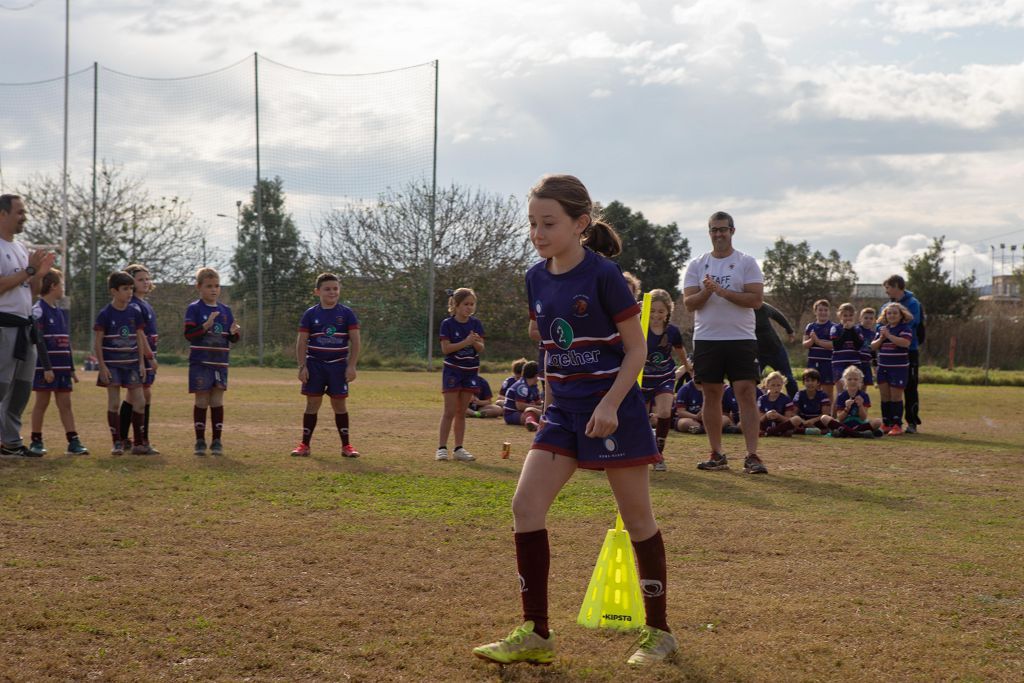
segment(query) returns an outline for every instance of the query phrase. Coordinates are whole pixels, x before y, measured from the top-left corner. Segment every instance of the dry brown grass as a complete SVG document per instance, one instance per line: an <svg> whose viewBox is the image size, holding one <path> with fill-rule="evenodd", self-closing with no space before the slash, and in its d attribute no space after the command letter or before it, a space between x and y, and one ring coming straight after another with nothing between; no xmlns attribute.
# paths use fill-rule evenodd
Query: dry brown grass
<svg viewBox="0 0 1024 683"><path fill-rule="evenodd" d="M364 373L352 387L353 438L365 457L353 462L338 457L333 422L324 409L310 460L289 458L302 405L291 371L234 369L227 407L226 458L191 456L190 410L181 369L166 369L158 385L153 439L165 454L154 458L106 455L103 396L85 383L74 395L80 429L95 455L76 459L50 455L40 461L0 460L0 681L76 680L617 681L1024 680L1024 478L1022 390L925 386L925 434L875 442L799 437L764 442L769 477L697 472L693 465L707 451L704 438L673 435L669 447L671 471L654 479L655 505L669 551L670 619L683 646L679 662L638 673L625 669L629 636L582 629L573 623L604 533L615 517L603 476L581 471L555 506L550 523L553 548L551 610L561 656L551 668L494 667L470 657L470 647L505 634L518 622L518 604L508 505L530 436L494 421L470 420L468 444L479 463L435 463L432 458L439 407L435 374ZM50 447L62 445L53 411L48 416ZM499 460L500 442L513 441L513 460ZM739 453L740 440L728 437L729 453Z"/></svg>

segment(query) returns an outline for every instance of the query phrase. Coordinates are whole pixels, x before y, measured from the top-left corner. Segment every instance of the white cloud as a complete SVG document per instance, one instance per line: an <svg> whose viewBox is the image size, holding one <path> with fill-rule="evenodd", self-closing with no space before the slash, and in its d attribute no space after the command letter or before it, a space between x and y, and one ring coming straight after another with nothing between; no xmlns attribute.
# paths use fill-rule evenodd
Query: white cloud
<svg viewBox="0 0 1024 683"><path fill-rule="evenodd" d="M1020 0L891 0L879 4L875 9L888 20L894 30L909 33L923 33L949 29L986 26L1024 27L1024 2Z"/></svg>
<svg viewBox="0 0 1024 683"><path fill-rule="evenodd" d="M604 88L596 88L590 92L590 98L599 99L606 98L612 95L612 91L608 89Z"/></svg>
<svg viewBox="0 0 1024 683"><path fill-rule="evenodd" d="M890 275L905 273L905 265L911 257L920 256L932 246L933 237L918 233L901 236L895 243L872 243L864 246L853 260L853 265L860 283L880 283ZM978 285L984 284L990 280L992 261L988 250L979 250L970 244L965 244L957 240L946 240L944 244L943 259L943 269L956 281L967 279L974 273Z"/></svg>
<svg viewBox="0 0 1024 683"><path fill-rule="evenodd" d="M975 129L991 127L1004 115L1024 116L1024 62L1010 65L965 65L955 73L930 72L918 73L896 65L834 65L808 71L794 69L789 75L797 97L784 111L783 116L791 120L816 117L890 121L909 120Z"/></svg>

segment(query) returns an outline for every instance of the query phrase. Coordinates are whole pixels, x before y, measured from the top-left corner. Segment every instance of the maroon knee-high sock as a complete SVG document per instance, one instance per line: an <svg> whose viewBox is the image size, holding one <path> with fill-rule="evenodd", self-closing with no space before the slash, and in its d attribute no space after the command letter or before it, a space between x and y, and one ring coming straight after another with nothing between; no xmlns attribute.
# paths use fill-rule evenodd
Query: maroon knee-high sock
<svg viewBox="0 0 1024 683"><path fill-rule="evenodd" d="M335 413L335 422L343 446L349 445L349 416L347 412L343 413Z"/></svg>
<svg viewBox="0 0 1024 683"><path fill-rule="evenodd" d="M547 588L550 560L550 554L547 530L542 529L534 531L514 534L524 621L534 621L534 631L543 638L549 637L548 622L548 599Z"/></svg>
<svg viewBox="0 0 1024 683"><path fill-rule="evenodd" d="M132 430L133 428L134 445L142 445L145 441L145 431L144 427L145 417L145 413L136 411L133 410L131 418Z"/></svg>
<svg viewBox="0 0 1024 683"><path fill-rule="evenodd" d="M221 437L223 427L224 413L224 406L210 406L210 413L212 428L212 440L219 440Z"/></svg>
<svg viewBox="0 0 1024 683"><path fill-rule="evenodd" d="M656 441L659 452L663 454L667 436L671 428L671 418L657 418L656 425Z"/></svg>
<svg viewBox="0 0 1024 683"><path fill-rule="evenodd" d="M302 443L308 446L316 426L318 418L318 413L303 413L303 430Z"/></svg>
<svg viewBox="0 0 1024 683"><path fill-rule="evenodd" d="M206 408L201 408L195 405L194 410L194 424L196 440L205 440L206 420Z"/></svg>
<svg viewBox="0 0 1024 683"><path fill-rule="evenodd" d="M636 555L641 586L645 608L647 625L666 631L670 630L667 623L666 604L666 591L667 571L665 549L660 530L648 539L632 543Z"/></svg>
<svg viewBox="0 0 1024 683"><path fill-rule="evenodd" d="M108 425L113 443L117 443L120 438L120 416L118 411L107 411L108 421Z"/></svg>

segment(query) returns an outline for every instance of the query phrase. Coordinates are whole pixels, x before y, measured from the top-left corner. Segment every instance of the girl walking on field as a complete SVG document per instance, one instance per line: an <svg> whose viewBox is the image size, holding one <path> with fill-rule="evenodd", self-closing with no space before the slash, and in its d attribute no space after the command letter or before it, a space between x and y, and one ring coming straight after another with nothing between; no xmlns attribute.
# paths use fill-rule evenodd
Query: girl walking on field
<svg viewBox="0 0 1024 683"><path fill-rule="evenodd" d="M444 410L439 427L439 446L435 455L437 461L449 460L447 445L450 430L454 429L455 440L454 459L461 461L471 462L476 458L463 447L466 422L466 411L479 386L479 354L484 348L484 329L482 323L474 316L477 300L475 293L470 288L459 288L451 294L448 304L449 317L442 321L440 328L440 339L441 351L445 354L442 378L442 391L444 398Z"/></svg>
<svg viewBox="0 0 1024 683"><path fill-rule="evenodd" d="M503 664L516 662L549 663L554 659L555 643L548 621L547 587L550 557L546 520L547 510L577 468L604 469L636 552L647 617L637 649L628 659L629 664L645 665L670 657L678 648L666 619L666 559L663 541L652 511L648 485L648 465L663 461L648 422L646 406L635 381L648 353L639 318L640 310L617 265L607 259L621 252L621 242L612 228L594 218L591 199L584 185L574 176L545 176L530 192L529 215L531 240L543 260L531 268L525 277L530 312L547 354L548 403L542 425L526 458L512 503L516 554L524 623L504 639L473 649L476 656Z"/></svg>

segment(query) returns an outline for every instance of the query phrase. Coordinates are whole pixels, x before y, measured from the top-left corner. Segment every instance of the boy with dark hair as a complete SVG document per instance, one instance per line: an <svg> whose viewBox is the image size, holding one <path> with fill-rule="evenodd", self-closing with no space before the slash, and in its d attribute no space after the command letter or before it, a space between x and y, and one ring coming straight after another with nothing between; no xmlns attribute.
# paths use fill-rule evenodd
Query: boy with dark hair
<svg viewBox="0 0 1024 683"><path fill-rule="evenodd" d="M79 381L75 371L70 340L67 312L56 305L64 295L64 285L61 271L54 267L42 279L40 298L32 309L43 350L38 356L33 388L35 397L31 419L32 430L29 450L40 456L47 452L43 441L42 430L45 414L53 393L68 442L66 455L86 455L90 452L81 442L77 433L70 398L73 384Z"/></svg>
<svg viewBox="0 0 1024 683"><path fill-rule="evenodd" d="M356 379L360 342L359 323L353 311L340 303L340 280L334 273L323 273L317 276L314 293L321 301L306 311L300 320L296 345L296 359L299 366L298 377L302 383L301 393L306 396L306 407L303 416L303 437L297 447L291 452L292 456L310 456L310 441L317 422L319 409L325 393L329 395L342 445L341 456L355 458L361 454L349 442L349 418L346 402L349 391L348 383Z"/></svg>
<svg viewBox="0 0 1024 683"><path fill-rule="evenodd" d="M501 406L504 404L505 396L509 388L517 381L521 378L523 369L527 361L525 358L520 358L512 362L511 368L513 375L503 380L499 390L499 396L496 402L497 405Z"/></svg>
<svg viewBox="0 0 1024 683"><path fill-rule="evenodd" d="M219 275L213 268L204 267L197 271L196 282L199 298L188 305L184 318L184 336L190 343L189 370L189 392L195 394L194 419L196 440L194 452L198 456L205 456L207 449L205 437L207 407L209 408L213 432L209 450L211 454L218 456L223 455L223 446L221 442L224 414L223 397L227 387L230 347L240 339L240 326L235 322L230 308L218 301L221 291Z"/></svg>
<svg viewBox="0 0 1024 683"><path fill-rule="evenodd" d="M156 354L158 341L156 314L152 306L146 299L154 288L151 275L147 268L140 264L133 264L126 267L124 271L133 277L135 290L131 305L139 308L145 320L145 331L151 350ZM145 443L151 455L160 454L150 443L150 417L152 397L152 386L155 382L156 370L150 361L146 359L146 369L142 381L143 392L145 400L144 423ZM129 422L132 409L131 405L126 401L121 404L120 412L122 441L127 440Z"/></svg>
<svg viewBox="0 0 1024 683"><path fill-rule="evenodd" d="M145 444L144 421L144 399L142 389L142 377L145 371L145 359L151 360L155 368L156 362L145 335L145 324L141 311L130 305L134 288L133 277L122 271L111 273L107 280L112 301L99 312L94 325L94 351L99 363L98 386L106 387L108 396L108 423L113 443L111 455L121 455L129 444L120 440L120 389L125 387L127 399L133 407L131 418L134 441L131 448L131 454L143 455L150 454Z"/></svg>

